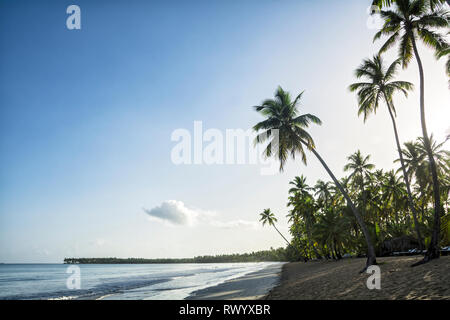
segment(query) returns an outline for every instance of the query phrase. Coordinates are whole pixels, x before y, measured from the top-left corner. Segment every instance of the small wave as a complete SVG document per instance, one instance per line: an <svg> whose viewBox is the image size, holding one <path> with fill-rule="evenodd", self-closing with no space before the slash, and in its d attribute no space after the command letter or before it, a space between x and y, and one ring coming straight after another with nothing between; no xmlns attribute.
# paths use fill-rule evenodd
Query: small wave
<svg viewBox="0 0 450 320"><path fill-rule="evenodd" d="M120 281L113 283L105 283L89 289L74 290L72 291L73 295L68 295L68 291L60 291L45 293L38 293L27 295L16 295L3 297L0 299L9 300L71 300L75 299L80 300L93 300L110 295L120 293L124 291L145 287L169 281L172 279L170 278L163 278L165 279L135 280Z"/></svg>

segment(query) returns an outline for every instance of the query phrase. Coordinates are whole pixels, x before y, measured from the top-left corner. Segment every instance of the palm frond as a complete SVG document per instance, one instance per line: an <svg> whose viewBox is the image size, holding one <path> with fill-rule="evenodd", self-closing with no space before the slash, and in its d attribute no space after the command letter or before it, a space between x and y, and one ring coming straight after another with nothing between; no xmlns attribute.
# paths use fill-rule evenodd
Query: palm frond
<svg viewBox="0 0 450 320"><path fill-rule="evenodd" d="M413 52L412 39L410 35L408 34L404 34L400 42L399 51L399 56L402 62L402 67L405 68L408 66L413 56Z"/></svg>
<svg viewBox="0 0 450 320"><path fill-rule="evenodd" d="M438 52L448 47L448 44L442 36L438 33L425 28L419 28L418 27L417 32L422 41L428 46L434 49Z"/></svg>

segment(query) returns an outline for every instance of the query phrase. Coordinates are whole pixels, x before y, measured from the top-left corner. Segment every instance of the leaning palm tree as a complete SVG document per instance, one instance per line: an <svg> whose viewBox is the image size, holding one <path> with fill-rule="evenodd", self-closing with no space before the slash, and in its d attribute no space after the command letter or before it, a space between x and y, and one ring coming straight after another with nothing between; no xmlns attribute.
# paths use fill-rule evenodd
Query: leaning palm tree
<svg viewBox="0 0 450 320"><path fill-rule="evenodd" d="M260 223L261 221L263 226L266 224L273 226L275 229L287 243L289 247L291 244L282 234L277 228L274 223L278 221L277 220L274 214L275 213L272 213L270 209L264 209L262 213L260 213Z"/></svg>
<svg viewBox="0 0 450 320"><path fill-rule="evenodd" d="M406 68L414 55L418 65L420 77L420 108L422 133L428 157L433 183L434 207L434 224L432 236L428 250L423 260L416 265L427 262L440 256L439 243L441 206L438 176L433 156L426 125L425 112L425 97L424 72L422 63L417 46L417 39L420 39L425 44L432 48L438 53L449 46L444 37L433 29L440 28L448 28L449 24L449 16L448 12L441 8L435 8L431 11L429 1L421 0L396 0L394 9L390 10L381 10L380 15L385 21L383 26L380 31L375 34L374 41L384 35L389 37L380 50L380 54L384 52L394 45L399 41L399 57L402 62L403 68Z"/></svg>
<svg viewBox="0 0 450 320"><path fill-rule="evenodd" d="M416 207L414 205L409 181L404 162L395 119L396 111L393 102L393 94L398 91L403 93L407 98L408 91L413 89L413 83L402 81L393 81L394 76L401 61L400 59L395 60L390 66L386 68L380 55L376 55L371 59L367 59L356 69L355 74L358 79L363 78L368 82L360 82L352 84L349 88L352 92L357 91L358 101L359 106L358 115L363 114L365 122L371 113L376 113L381 101L385 102L388 111L393 125L394 134L404 179L407 191L408 203L410 209L412 213L420 246L423 250L423 241L418 224Z"/></svg>
<svg viewBox="0 0 450 320"><path fill-rule="evenodd" d="M347 193L322 158L317 152L313 139L305 129L309 127L310 123L321 124L321 120L317 117L311 114L306 114L300 115L298 111L298 105L303 93L301 93L292 101L290 94L286 92L279 86L273 99L266 99L260 106L256 106L255 110L265 117L266 119L258 123L252 128L257 132L264 131L256 136L255 140L255 144L262 143L270 139L264 152L266 157L276 156L280 162L280 171L282 171L289 155L294 159L298 153L301 157L302 161L306 164L306 157L305 148L309 150L316 156L332 179L336 186L345 198L357 220L365 237L368 251L366 268L371 265L376 264L376 260L375 251L369 233L365 224L356 207Z"/></svg>

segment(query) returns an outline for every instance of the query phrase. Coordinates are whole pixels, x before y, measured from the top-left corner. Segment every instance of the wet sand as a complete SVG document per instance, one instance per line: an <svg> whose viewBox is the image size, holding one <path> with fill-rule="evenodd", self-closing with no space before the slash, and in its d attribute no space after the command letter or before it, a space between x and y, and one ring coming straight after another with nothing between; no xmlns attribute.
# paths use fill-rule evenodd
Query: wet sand
<svg viewBox="0 0 450 320"><path fill-rule="evenodd" d="M281 282L278 286L272 289L265 299L274 300L282 299L291 300L364 300L384 299L393 300L426 299L450 299L450 256L444 256L437 260L432 261L426 264L411 268L410 265L420 260L422 256L412 257L395 257L377 258L381 272L381 290L369 290L365 284L370 275L366 273L359 274L365 264L365 259L346 259L339 261L300 262L285 264L282 271Z"/></svg>
<svg viewBox="0 0 450 320"><path fill-rule="evenodd" d="M242 277L227 281L218 285L193 292L186 300L254 300L264 298L273 287L279 284L283 263L277 263L259 271L250 273Z"/></svg>

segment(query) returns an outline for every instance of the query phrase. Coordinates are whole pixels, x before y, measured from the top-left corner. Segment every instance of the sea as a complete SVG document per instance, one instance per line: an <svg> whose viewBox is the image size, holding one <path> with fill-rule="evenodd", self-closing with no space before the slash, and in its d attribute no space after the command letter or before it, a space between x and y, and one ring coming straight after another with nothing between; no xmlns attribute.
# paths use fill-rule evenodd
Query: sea
<svg viewBox="0 0 450 320"><path fill-rule="evenodd" d="M255 263L179 264L81 264L77 265L57 264L0 264L0 299L49 300L87 299L92 300L152 300L182 300L195 291L216 285L263 269L277 263L267 262Z"/></svg>

